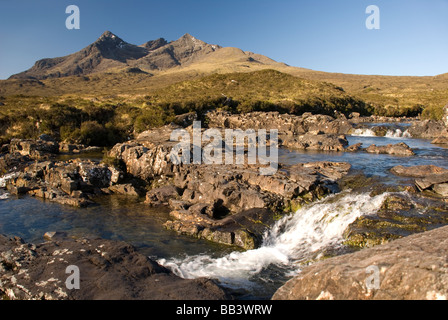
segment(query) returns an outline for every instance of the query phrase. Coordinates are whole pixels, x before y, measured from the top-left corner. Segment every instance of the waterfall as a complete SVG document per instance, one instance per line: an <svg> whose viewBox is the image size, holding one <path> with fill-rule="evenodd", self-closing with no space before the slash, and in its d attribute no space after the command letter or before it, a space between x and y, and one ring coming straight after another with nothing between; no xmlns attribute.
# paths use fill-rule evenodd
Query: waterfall
<svg viewBox="0 0 448 320"><path fill-rule="evenodd" d="M8 193L1 189L5 188L6 184L7 181L17 176L17 173L9 173L11 174L7 174L0 177L0 200L4 200L9 198L9 193Z"/></svg>
<svg viewBox="0 0 448 320"><path fill-rule="evenodd" d="M217 278L223 283L231 285L246 283L252 277L271 265L275 265L292 274L299 272L297 265L325 248L341 246L344 232L350 224L356 220L359 216L375 214L381 206L387 194L386 193L372 197L366 193L357 194L345 192L346 193L330 196L325 199L303 207L294 214L283 218L277 222L265 236L263 243L260 248L243 252L233 252L223 257L216 258L206 255L191 256L180 259L160 259L159 263L169 268L178 275L184 278L210 277Z"/></svg>
<svg viewBox="0 0 448 320"><path fill-rule="evenodd" d="M388 130L385 136L385 137L390 138L412 138L411 134L407 131L409 130L402 131L401 129L396 129L394 130Z"/></svg>
<svg viewBox="0 0 448 320"><path fill-rule="evenodd" d="M353 136L374 137L376 136L376 134L372 129L366 128L357 128L359 129L355 129L351 134Z"/></svg>

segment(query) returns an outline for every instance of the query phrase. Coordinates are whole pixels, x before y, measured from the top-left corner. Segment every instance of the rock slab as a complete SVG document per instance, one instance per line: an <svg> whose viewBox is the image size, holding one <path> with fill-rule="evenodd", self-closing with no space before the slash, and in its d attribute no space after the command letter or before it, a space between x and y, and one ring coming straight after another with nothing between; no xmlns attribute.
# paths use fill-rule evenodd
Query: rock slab
<svg viewBox="0 0 448 320"><path fill-rule="evenodd" d="M20 237L9 238L0 234L0 299L41 300L197 300L222 300L228 298L227 294L213 281L205 278L190 280L180 278L167 269L145 256L136 251L133 246L123 242L101 239L62 239L49 232L46 236L53 240L36 245L24 242ZM65 273L68 266L76 266L79 270L79 289L68 289L65 282L74 283L70 277L74 272Z"/></svg>
<svg viewBox="0 0 448 320"><path fill-rule="evenodd" d="M361 250L357 252L328 259L304 268L299 275L290 280L273 295L273 300L423 300L448 299L448 227L442 227L433 230L413 235L371 248ZM378 276L377 286L371 280L376 268Z"/></svg>

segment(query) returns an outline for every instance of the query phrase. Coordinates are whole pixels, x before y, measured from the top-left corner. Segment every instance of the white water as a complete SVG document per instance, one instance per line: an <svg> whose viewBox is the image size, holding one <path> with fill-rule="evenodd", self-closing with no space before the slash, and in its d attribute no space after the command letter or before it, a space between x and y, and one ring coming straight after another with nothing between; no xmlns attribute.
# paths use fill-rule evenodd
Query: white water
<svg viewBox="0 0 448 320"><path fill-rule="evenodd" d="M250 278L271 265L279 266L290 275L300 272L298 264L309 258L314 256L325 248L336 247L342 244L344 231L358 216L375 214L378 210L386 197L387 193L372 197L365 193L361 194L344 193L332 196L298 210L294 215L288 216L277 222L271 230L265 237L263 244L260 248L243 252L234 252L221 258L213 258L208 255L190 256L183 259L159 260L158 262L171 269L178 275L185 278L209 277L218 279L223 283L231 286L248 284Z"/></svg>
<svg viewBox="0 0 448 320"><path fill-rule="evenodd" d="M15 177L16 177L17 173L11 173L0 177L0 188L5 188L6 184L7 181ZM0 192L0 200L4 200L9 198L9 193L3 192L1 189Z"/></svg>
<svg viewBox="0 0 448 320"><path fill-rule="evenodd" d="M353 131L351 135L354 136L374 137L376 136L375 132L373 130L366 128L358 128Z"/></svg>
<svg viewBox="0 0 448 320"><path fill-rule="evenodd" d="M384 137L389 138L412 138L411 134L407 130L403 131L400 129L389 129L386 133ZM376 133L371 129L367 128L358 128L353 131L351 135L353 136L368 137L375 137Z"/></svg>
<svg viewBox="0 0 448 320"><path fill-rule="evenodd" d="M394 129L396 130L388 130L385 136L385 137L390 138L412 138L411 134L408 131L408 130L403 131L399 129Z"/></svg>

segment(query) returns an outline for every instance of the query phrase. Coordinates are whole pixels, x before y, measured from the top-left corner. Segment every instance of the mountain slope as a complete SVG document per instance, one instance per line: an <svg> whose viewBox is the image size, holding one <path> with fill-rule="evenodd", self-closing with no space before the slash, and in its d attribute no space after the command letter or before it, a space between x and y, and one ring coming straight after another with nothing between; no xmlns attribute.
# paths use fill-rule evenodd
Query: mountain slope
<svg viewBox="0 0 448 320"><path fill-rule="evenodd" d="M186 67L195 63L199 63L223 49L221 46L208 44L190 35L186 34L177 40L169 42L162 38L148 42L139 46L126 42L107 30L94 43L79 51L64 57L48 58L37 61L33 67L23 72L11 76L10 79L35 79L40 80L80 75L87 75L100 72L113 72L127 67L138 68L147 71L163 71L178 67ZM241 52L242 56L250 62L256 61L260 63L276 63L264 56ZM216 63L220 55L218 54L215 59L211 59L211 63Z"/></svg>
<svg viewBox="0 0 448 320"><path fill-rule="evenodd" d="M83 49L73 54L63 57L43 59L36 62L34 66L30 69L21 73L11 76L10 79L39 79L56 78L75 75L83 75L119 67L125 67L130 61L138 59L144 56L148 53L148 49L127 43L120 38L106 30L95 42Z"/></svg>

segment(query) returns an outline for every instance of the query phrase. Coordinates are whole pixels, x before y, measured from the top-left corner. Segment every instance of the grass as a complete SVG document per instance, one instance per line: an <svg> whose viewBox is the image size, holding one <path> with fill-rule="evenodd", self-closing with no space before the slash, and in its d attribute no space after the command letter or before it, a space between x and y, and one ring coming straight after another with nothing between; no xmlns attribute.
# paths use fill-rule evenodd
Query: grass
<svg viewBox="0 0 448 320"><path fill-rule="evenodd" d="M277 111L294 114L309 112L333 115L335 110L348 114L355 111L364 115L407 116L421 115L427 119L441 119L443 106L448 102L448 76L428 77L395 77L350 75L326 73L291 67L278 63L266 65L246 61L243 68L232 62L227 69L218 63L213 70L210 63L203 67L194 66L149 74L122 72L118 70L106 73L44 80L14 80L0 81L0 143L6 143L12 138L36 138L39 134L46 133L62 140L90 145L109 146L128 139L142 131L169 123L174 120L176 115L197 111L200 116L210 109L220 109L238 113L257 111ZM221 68L223 72L211 73Z"/></svg>

